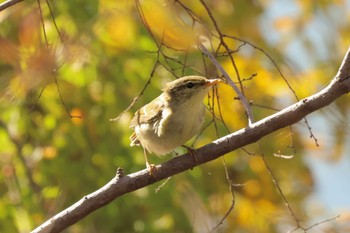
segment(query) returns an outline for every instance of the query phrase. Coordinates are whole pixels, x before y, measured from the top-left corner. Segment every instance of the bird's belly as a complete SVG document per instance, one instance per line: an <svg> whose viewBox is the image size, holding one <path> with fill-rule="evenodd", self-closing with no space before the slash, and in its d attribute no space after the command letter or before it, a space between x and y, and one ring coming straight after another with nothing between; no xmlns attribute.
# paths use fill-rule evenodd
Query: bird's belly
<svg viewBox="0 0 350 233"><path fill-rule="evenodd" d="M182 145L198 133L202 126L204 122L205 110L201 109L195 114L179 113L173 114L164 120L159 126L157 131L152 130L153 127L147 124L144 124L138 127L135 131L143 147L148 151L157 155L164 155L174 150L178 147Z"/></svg>

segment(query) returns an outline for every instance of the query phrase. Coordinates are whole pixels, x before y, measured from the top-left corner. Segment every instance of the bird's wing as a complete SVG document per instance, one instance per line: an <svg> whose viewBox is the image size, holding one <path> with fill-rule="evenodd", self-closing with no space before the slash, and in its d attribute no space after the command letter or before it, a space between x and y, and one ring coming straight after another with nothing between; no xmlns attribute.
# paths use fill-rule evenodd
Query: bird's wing
<svg viewBox="0 0 350 233"><path fill-rule="evenodd" d="M141 145L139 140L135 132L134 131L130 137L129 136L130 142L131 140L130 146L134 146L135 145L139 146Z"/></svg>
<svg viewBox="0 0 350 233"><path fill-rule="evenodd" d="M147 123L152 124L156 122L161 118L164 107L164 103L163 102L160 98L156 98L148 104L144 106L136 112L133 118L130 123L130 127L134 129L136 125L144 124Z"/></svg>

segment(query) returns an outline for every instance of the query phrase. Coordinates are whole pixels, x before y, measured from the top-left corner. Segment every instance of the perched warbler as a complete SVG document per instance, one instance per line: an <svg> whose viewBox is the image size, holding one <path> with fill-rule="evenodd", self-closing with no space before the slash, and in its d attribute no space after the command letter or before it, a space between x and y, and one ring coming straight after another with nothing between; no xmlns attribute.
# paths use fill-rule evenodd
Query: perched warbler
<svg viewBox="0 0 350 233"><path fill-rule="evenodd" d="M167 83L164 89L162 89L163 93L149 103L138 110L131 121L130 126L134 131L130 138L131 142L130 146L139 145L143 146L146 162L147 169L152 169L152 166L148 163L147 156L147 152L159 155L164 155L172 151L186 142L199 132L204 122L205 116L205 108L203 101L212 86L221 81L220 79L209 79L199 76L185 76L174 81Z"/></svg>

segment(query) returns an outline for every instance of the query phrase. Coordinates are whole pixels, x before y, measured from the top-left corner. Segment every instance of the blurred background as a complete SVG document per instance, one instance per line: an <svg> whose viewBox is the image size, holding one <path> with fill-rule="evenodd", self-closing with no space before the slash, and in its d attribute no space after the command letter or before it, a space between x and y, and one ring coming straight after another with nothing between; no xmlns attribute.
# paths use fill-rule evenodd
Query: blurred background
<svg viewBox="0 0 350 233"><path fill-rule="evenodd" d="M121 166L127 174L146 168L142 148L129 147L129 122L136 110L160 94L165 83L188 74L213 75L213 69L209 62L194 45L194 37L199 34L204 37L209 50L217 52L217 58L234 81L243 80L241 86L252 107L255 119L259 120L297 101L295 95L302 99L324 88L335 75L350 44L350 1L260 0L165 1L88 0L84 1L24 1L0 12L0 232L29 232L52 216L105 184L115 176L116 169ZM219 227L211 232L238 232L243 233L305 231L298 228L297 220L305 228L329 219L306 232L350 232L350 199L349 96L343 96L331 105L306 117L312 132L303 121L265 137L260 142L232 152L216 160L173 177L156 192L162 181L122 197L70 227L65 232L210 232L221 221L235 200L234 208ZM208 126L193 144L196 148L246 126L247 120L241 105L230 87L219 85L216 98L211 97L204 101L214 106L215 119L208 110L207 119ZM262 153L277 180L296 217L292 216L263 162ZM229 48L237 71L220 41L216 27L226 36L223 40ZM138 101L115 122L108 121L124 111L138 95ZM173 156L169 155L164 157L149 156L150 162L158 164ZM234 184L232 196L225 168ZM143 94L139 95L149 81ZM177 153L185 152L180 148Z"/></svg>

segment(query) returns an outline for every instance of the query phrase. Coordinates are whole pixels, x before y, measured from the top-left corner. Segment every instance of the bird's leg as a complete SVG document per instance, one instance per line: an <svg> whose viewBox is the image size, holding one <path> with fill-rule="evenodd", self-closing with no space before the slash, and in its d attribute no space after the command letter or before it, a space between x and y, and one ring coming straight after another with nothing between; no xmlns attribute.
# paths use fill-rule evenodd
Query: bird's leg
<svg viewBox="0 0 350 233"><path fill-rule="evenodd" d="M156 178L154 173L156 170L156 166L154 164L150 164L148 161L147 154L147 152L145 148L143 148L144 150L144 154L146 163L146 167L152 177L153 176L155 178Z"/></svg>
<svg viewBox="0 0 350 233"><path fill-rule="evenodd" d="M171 152L171 154L174 158L175 157L179 156L179 153L174 150L174 151Z"/></svg>
<svg viewBox="0 0 350 233"><path fill-rule="evenodd" d="M191 147L184 145L181 146L183 147L188 150L186 151L193 157L196 164L198 163L198 160L196 154L196 150Z"/></svg>

